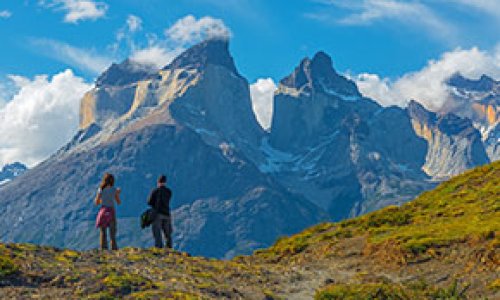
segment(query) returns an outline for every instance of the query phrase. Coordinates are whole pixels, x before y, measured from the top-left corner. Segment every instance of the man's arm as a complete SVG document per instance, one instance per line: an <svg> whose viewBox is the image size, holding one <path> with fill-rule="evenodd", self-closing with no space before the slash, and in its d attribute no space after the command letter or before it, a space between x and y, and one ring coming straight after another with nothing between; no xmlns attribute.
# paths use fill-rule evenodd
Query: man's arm
<svg viewBox="0 0 500 300"><path fill-rule="evenodd" d="M149 206L154 207L155 203L156 195L156 189L152 191L149 196L147 202Z"/></svg>

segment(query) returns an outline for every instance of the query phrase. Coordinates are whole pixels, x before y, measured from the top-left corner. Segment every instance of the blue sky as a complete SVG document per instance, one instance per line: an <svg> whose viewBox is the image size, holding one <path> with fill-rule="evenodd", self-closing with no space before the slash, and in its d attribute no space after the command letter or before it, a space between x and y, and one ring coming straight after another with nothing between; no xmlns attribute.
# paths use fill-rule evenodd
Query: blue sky
<svg viewBox="0 0 500 300"><path fill-rule="evenodd" d="M382 104L404 106L413 99L436 111L447 97L446 79L457 72L473 79L485 74L500 80L500 0L229 0L0 0L0 132L0 166L17 160L34 166L69 141L78 129L80 100L86 91L90 90L96 77L113 62L119 62L130 56L138 62L163 66L183 50L204 38L216 36L231 36L230 47L240 73L249 80L252 103L257 118L264 128L269 125L273 107L273 94L280 79L289 74L302 58L323 50L331 55L336 69L356 82L361 92Z"/></svg>
<svg viewBox="0 0 500 300"><path fill-rule="evenodd" d="M74 69L77 74L91 81L96 74L74 64L61 62L50 55L51 50L33 42L37 39L50 39L117 60L125 58L129 54L126 48L117 54L110 51L109 45L115 42L117 33L124 25L129 14L142 18L142 30L134 36L136 43L146 46L146 35L152 33L161 36L164 29L174 24L177 20L190 14L198 18L206 16L222 19L232 32L231 49L241 73L252 82L261 77L271 77L277 81L287 74L300 59L321 49L331 54L337 70L357 73L366 72L375 73L385 77L395 77L424 66L429 59L438 58L441 53L460 47L465 48L476 46L482 49L492 49L498 42L500 35L500 24L499 1L401 1L401 7L397 7L398 1L376 1L262 0L182 0L178 1L156 0L137 0L94 1L107 4L104 15L95 19L82 19L74 23L63 22L67 11L56 1L4 1L0 2L0 11L6 10L12 13L10 17L0 19L0 34L3 38L0 54L0 74L21 74L28 77L38 74L52 74L69 67Z"/></svg>

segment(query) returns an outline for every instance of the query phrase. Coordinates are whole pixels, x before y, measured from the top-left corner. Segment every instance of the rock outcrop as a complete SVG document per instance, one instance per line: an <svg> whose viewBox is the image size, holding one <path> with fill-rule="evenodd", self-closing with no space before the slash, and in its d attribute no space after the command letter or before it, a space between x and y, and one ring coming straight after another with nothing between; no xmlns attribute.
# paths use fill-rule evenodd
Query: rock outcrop
<svg viewBox="0 0 500 300"><path fill-rule="evenodd" d="M473 125L469 119L461 118L451 113L443 115L439 115L427 110L420 104L414 101L410 101L407 109L412 121L413 126L416 134L425 139L428 143L426 161L423 168L428 175L436 179L445 178L462 173L465 170L478 165L487 164L489 160L481 140L481 134Z"/></svg>
<svg viewBox="0 0 500 300"><path fill-rule="evenodd" d="M499 128L500 120L500 82L495 80L483 74L478 80L473 80L466 78L459 74L455 74L447 82L450 92L450 96L438 112L442 114L451 113L455 114L461 117L470 119L474 125L480 132L489 157L491 161L500 159L500 140L494 137L500 136Z"/></svg>

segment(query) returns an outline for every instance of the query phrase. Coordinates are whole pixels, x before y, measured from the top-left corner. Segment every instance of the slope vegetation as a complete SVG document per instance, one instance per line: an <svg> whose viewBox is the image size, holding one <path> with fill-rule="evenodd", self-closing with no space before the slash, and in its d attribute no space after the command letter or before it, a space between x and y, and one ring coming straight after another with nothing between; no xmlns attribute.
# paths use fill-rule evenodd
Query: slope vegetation
<svg viewBox="0 0 500 300"><path fill-rule="evenodd" d="M477 168L442 184L434 190L423 194L413 201L400 207L389 207L364 216L337 223L320 224L294 236L282 238L269 248L260 250L249 256L237 257L231 260L220 260L192 257L184 253L155 249L126 248L116 252L99 252L94 250L82 252L23 244L0 245L0 298L25 299L29 298L148 299L203 299L226 298L265 299L392 299L497 299L500 295L499 265L500 255L500 161L493 164Z"/></svg>

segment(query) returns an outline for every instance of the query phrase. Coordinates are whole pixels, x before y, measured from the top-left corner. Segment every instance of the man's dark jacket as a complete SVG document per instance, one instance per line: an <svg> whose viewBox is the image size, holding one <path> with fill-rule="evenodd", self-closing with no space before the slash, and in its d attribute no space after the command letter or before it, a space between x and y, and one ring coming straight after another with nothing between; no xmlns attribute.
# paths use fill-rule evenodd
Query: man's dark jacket
<svg viewBox="0 0 500 300"><path fill-rule="evenodd" d="M172 191L168 188L164 186L161 186L154 189L149 196L148 201L148 205L149 205L153 208L159 213L166 216L170 216L170 200L172 196Z"/></svg>

